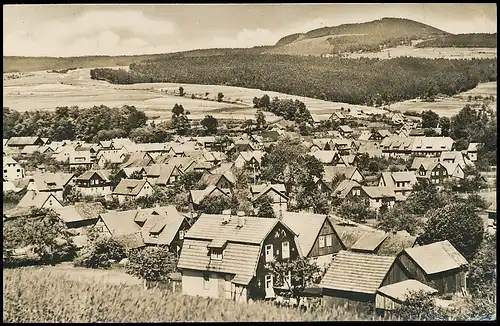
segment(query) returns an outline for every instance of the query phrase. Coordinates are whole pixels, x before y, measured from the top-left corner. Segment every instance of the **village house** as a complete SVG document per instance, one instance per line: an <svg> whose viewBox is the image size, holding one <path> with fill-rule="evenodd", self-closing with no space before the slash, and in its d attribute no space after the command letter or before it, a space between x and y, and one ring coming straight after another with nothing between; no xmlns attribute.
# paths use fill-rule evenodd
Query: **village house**
<svg viewBox="0 0 500 326"><path fill-rule="evenodd" d="M416 172L417 179L427 179L433 184L438 185L442 185L445 181L447 179L452 176L459 179L464 178L464 172L460 165L456 164L448 164L439 162L435 162L429 163L425 162L420 165Z"/></svg>
<svg viewBox="0 0 500 326"><path fill-rule="evenodd" d="M451 151L454 149L454 145L455 141L449 137L412 137L413 140L411 148L411 154L416 156L435 157L439 157L443 151Z"/></svg>
<svg viewBox="0 0 500 326"><path fill-rule="evenodd" d="M121 205L123 203L127 200L134 200L141 197L151 196L153 193L153 188L150 182L146 180L122 179L116 187L112 193L112 196L116 197Z"/></svg>
<svg viewBox="0 0 500 326"><path fill-rule="evenodd" d="M84 196L109 196L112 192L112 187L110 177L111 170L91 170L87 171L75 179L75 189L79 192Z"/></svg>
<svg viewBox="0 0 500 326"><path fill-rule="evenodd" d="M98 166L103 169L106 168L118 167L122 164L127 154L120 151L114 152L102 152L100 150L96 158L97 166Z"/></svg>
<svg viewBox="0 0 500 326"><path fill-rule="evenodd" d="M276 217L281 217L283 212L287 211L287 207L289 199L286 193L286 190L284 184L263 184L259 185L251 185L250 189L252 196L252 203L254 206L254 210L257 210L256 206L259 200L265 196L271 197L271 205L273 208L274 213Z"/></svg>
<svg viewBox="0 0 500 326"><path fill-rule="evenodd" d="M326 215L307 213L283 212L282 220L291 230L297 234L297 240L300 256L310 258L317 263L319 267L324 269L332 260L335 255L340 251L346 249L342 242L333 225Z"/></svg>
<svg viewBox="0 0 500 326"><path fill-rule="evenodd" d="M210 185L205 188L206 189L200 190L190 190L189 195L189 199L192 211L193 210L197 210L199 206L199 205L205 198L212 197L220 196L229 198L229 194L228 190L224 189L224 190L214 185Z"/></svg>
<svg viewBox="0 0 500 326"><path fill-rule="evenodd" d="M448 151L446 152L442 152L439 158L439 161L443 163L451 163L451 164L455 163L460 165L462 169L464 169L468 166L472 166L475 164L467 157L462 152L458 151Z"/></svg>
<svg viewBox="0 0 500 326"><path fill-rule="evenodd" d="M340 123L341 124L345 123L346 117L343 113L342 111L335 111L330 115L329 120Z"/></svg>
<svg viewBox="0 0 500 326"><path fill-rule="evenodd" d="M63 206L62 203L62 199L58 199L53 193L49 192L37 192L29 190L23 197L18 204L17 207L24 208L32 207L43 208L50 208L55 209Z"/></svg>
<svg viewBox="0 0 500 326"><path fill-rule="evenodd" d="M338 130L342 137L347 138L352 138L353 136L353 129L347 125L343 125L339 126L337 130Z"/></svg>
<svg viewBox="0 0 500 326"><path fill-rule="evenodd" d="M139 171L142 171L145 177L152 185L165 186L172 186L183 174L179 167L173 164L154 164L146 167Z"/></svg>
<svg viewBox="0 0 500 326"><path fill-rule="evenodd" d="M35 152L37 152L41 153L40 147L41 148L43 147L39 145L28 145L23 148L20 153L22 155L31 155Z"/></svg>
<svg viewBox="0 0 500 326"><path fill-rule="evenodd" d="M203 174L198 182L199 186L204 185L208 186L209 185L213 185L221 189L232 189L235 183L235 182L234 178L230 172L228 172L220 174L212 174L207 172Z"/></svg>
<svg viewBox="0 0 500 326"><path fill-rule="evenodd" d="M239 168L243 168L246 164L251 167L256 169L256 171L260 171L260 166L262 159L262 158L265 154L265 152L261 151L254 151L252 152L240 152L235 160L235 167Z"/></svg>
<svg viewBox="0 0 500 326"><path fill-rule="evenodd" d="M53 193L57 199L58 198L62 203L63 197L63 192L65 188L69 185L73 185L75 181L74 174L70 173L38 173L33 175L26 178L28 181L26 188L28 191L43 192Z"/></svg>
<svg viewBox="0 0 500 326"><path fill-rule="evenodd" d="M396 172L382 172L379 180L378 187L389 187L393 188L395 193L404 196L409 196L417 182L417 178L414 172L407 171L400 171Z"/></svg>
<svg viewBox="0 0 500 326"><path fill-rule="evenodd" d="M474 162L477 161L477 155L479 151L483 144L481 143L469 143L467 150L467 155L470 160L470 161Z"/></svg>
<svg viewBox="0 0 500 326"><path fill-rule="evenodd" d="M411 277L438 290L439 294L458 293L466 293L466 276L468 265L466 259L446 240L429 244L406 249L398 255L398 260L405 269L411 276Z"/></svg>
<svg viewBox="0 0 500 326"><path fill-rule="evenodd" d="M23 167L16 161L11 157L7 156L3 156L3 180L6 181L11 181L24 178L25 176L25 171Z"/></svg>
<svg viewBox="0 0 500 326"><path fill-rule="evenodd" d="M352 246L350 246L349 250L354 252L375 254L388 237L388 234L383 232L367 232L362 235L359 238Z"/></svg>
<svg viewBox="0 0 500 326"><path fill-rule="evenodd" d="M380 144L380 147L384 156L395 157L404 157L410 155L412 152L412 145L415 138L410 138L395 136L384 138Z"/></svg>
<svg viewBox="0 0 500 326"><path fill-rule="evenodd" d="M194 165L197 164L195 160L189 157L169 157L164 160L162 155L162 160L157 159L156 163L166 163L170 165L174 165L178 167L181 172L185 173L193 170Z"/></svg>
<svg viewBox="0 0 500 326"><path fill-rule="evenodd" d="M355 196L361 196L362 188L362 186L357 182L353 180L342 180L338 185L334 191L332 196L339 198L347 198Z"/></svg>
<svg viewBox="0 0 500 326"><path fill-rule="evenodd" d="M323 289L323 304L328 307L344 307L364 311L367 309L367 304L375 305L375 300L378 289L385 286L409 279L410 278L397 260L395 256L384 256L348 251L340 251L335 258L321 281L320 285Z"/></svg>
<svg viewBox="0 0 500 326"><path fill-rule="evenodd" d="M82 167L86 169L91 169L93 165L94 161L92 156L94 155L89 151L76 151L74 152L69 154L69 162L70 168L75 168Z"/></svg>
<svg viewBox="0 0 500 326"><path fill-rule="evenodd" d="M393 206L397 199L402 201L402 198L397 198L395 193L394 188L386 186L385 187L373 186L362 186L361 196L369 199L370 208L378 210L385 202L389 208Z"/></svg>
<svg viewBox="0 0 500 326"><path fill-rule="evenodd" d="M105 213L106 211L101 203L97 202L93 202L89 203L85 202L80 202L73 205L59 207L55 208L55 212L59 214L59 217L63 220L66 225L73 233L84 234L87 232L88 228L93 226L97 221L99 217L99 214Z"/></svg>
<svg viewBox="0 0 500 326"><path fill-rule="evenodd" d="M12 137L8 139L4 146L16 148L20 149L20 150L26 146L31 146L35 145L40 146L45 144L43 140L39 137Z"/></svg>
<svg viewBox="0 0 500 326"><path fill-rule="evenodd" d="M347 166L348 162L347 164L342 158L339 152L335 150L315 150L317 151L309 152L309 155L314 157L319 160L322 164L332 166L340 165Z"/></svg>
<svg viewBox="0 0 500 326"><path fill-rule="evenodd" d="M178 265L182 275L182 292L186 295L229 299L244 303L250 299L275 299L275 284L274 275L266 269L265 264L275 260L280 261L288 259L294 259L299 256L295 240L296 234L280 220L254 217L223 215L211 215L203 214L185 235L183 249L181 253ZM289 279L293 280L290 274Z"/></svg>
<svg viewBox="0 0 500 326"><path fill-rule="evenodd" d="M390 117L391 123L391 124L395 126L399 126L403 124L405 121L405 120L404 116L400 113L395 113Z"/></svg>
<svg viewBox="0 0 500 326"><path fill-rule="evenodd" d="M343 177L347 180L353 180L357 182L361 182L365 179L357 167L353 166L346 167L344 166L324 166L324 172L322 180L317 179L316 183L319 189L324 192L331 192L335 189L332 189L332 182L339 178Z"/></svg>
<svg viewBox="0 0 500 326"><path fill-rule="evenodd" d="M392 136L391 132L386 129L378 129L380 130L376 130L372 133L368 139L368 140L372 140L379 141Z"/></svg>
<svg viewBox="0 0 500 326"><path fill-rule="evenodd" d="M148 166L155 163L155 162L152 157L149 153L141 152L134 152L130 154L128 154L125 158L123 163L121 166L122 168L137 167L143 167Z"/></svg>

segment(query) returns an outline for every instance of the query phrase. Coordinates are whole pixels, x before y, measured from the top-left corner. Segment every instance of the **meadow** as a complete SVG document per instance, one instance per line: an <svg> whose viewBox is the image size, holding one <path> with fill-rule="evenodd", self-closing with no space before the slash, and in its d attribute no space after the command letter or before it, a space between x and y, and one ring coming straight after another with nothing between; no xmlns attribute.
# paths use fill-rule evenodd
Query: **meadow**
<svg viewBox="0 0 500 326"><path fill-rule="evenodd" d="M497 48L461 48L453 47L435 48L431 47L427 48L419 48L412 46L396 46L398 47L387 48L377 52L351 53L344 55L348 58L356 59L359 58L367 58L388 59L398 57L410 57L436 59L470 59L474 58L479 59L495 59L497 56Z"/></svg>
<svg viewBox="0 0 500 326"><path fill-rule="evenodd" d="M181 104L185 109L190 111L190 119L202 119L206 114L210 114L219 119L254 119L256 111L253 107L253 98L268 94L271 98L275 97L297 99L305 103L312 114L318 114L329 115L342 107L351 109L351 114L372 113L387 113L387 111L372 107L336 102L325 101L317 99L291 95L275 92L239 87L212 85L205 85L174 83L146 83L127 85L117 85L102 81L90 79L90 69L75 69L65 74L51 73L40 71L24 75L15 74L20 78L8 79L14 74L4 74L3 101L3 106L19 111L34 110L54 110L59 106L71 106L88 107L101 104L111 107L119 107L123 105L132 105L139 109L144 110L148 116L159 116L159 119L169 119L171 115L171 110L175 103ZM224 93L224 101L237 102L233 103L216 102L218 92ZM269 112L265 112L266 119L271 122L279 118ZM182 97L178 96L178 90L181 85L184 89L186 95ZM196 95L197 99L191 99L192 94ZM129 67L119 67L127 70Z"/></svg>
<svg viewBox="0 0 500 326"><path fill-rule="evenodd" d="M88 282L68 277L71 273L62 273L55 271L57 267L32 267L4 270L4 282L3 287L4 299L3 322L154 322L199 321L233 322L238 321L327 321L350 320L377 320L372 316L363 316L341 309L322 309L304 312L295 309L278 307L264 302L238 303L228 300L184 296L178 293L174 293L155 288L146 290L140 285L136 284L101 282Z"/></svg>
<svg viewBox="0 0 500 326"><path fill-rule="evenodd" d="M496 82L488 82L486 83L481 83L475 88L450 97L445 96L436 98L435 102L428 102L417 99L410 100L394 103L390 105L390 110L398 110L403 113L407 111L422 112L422 111L431 110L441 116L445 116L450 118L455 115L467 104L475 103L474 101L470 102L468 100L469 95L473 98L476 96L488 97L492 94L495 98L495 102L489 107L493 108L496 104L496 97L497 87Z"/></svg>

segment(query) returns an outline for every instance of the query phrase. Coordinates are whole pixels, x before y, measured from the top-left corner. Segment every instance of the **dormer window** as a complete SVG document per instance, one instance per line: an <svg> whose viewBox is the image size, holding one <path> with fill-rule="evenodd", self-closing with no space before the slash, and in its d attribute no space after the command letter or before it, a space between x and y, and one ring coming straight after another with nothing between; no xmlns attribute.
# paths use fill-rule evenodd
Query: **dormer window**
<svg viewBox="0 0 500 326"><path fill-rule="evenodd" d="M213 239L212 242L207 245L208 250L209 248L210 259L216 261L221 261L223 258L223 251L227 243L228 242L224 239Z"/></svg>
<svg viewBox="0 0 500 326"><path fill-rule="evenodd" d="M210 251L210 259L212 260L221 261L223 257L223 250L218 248L211 248Z"/></svg>

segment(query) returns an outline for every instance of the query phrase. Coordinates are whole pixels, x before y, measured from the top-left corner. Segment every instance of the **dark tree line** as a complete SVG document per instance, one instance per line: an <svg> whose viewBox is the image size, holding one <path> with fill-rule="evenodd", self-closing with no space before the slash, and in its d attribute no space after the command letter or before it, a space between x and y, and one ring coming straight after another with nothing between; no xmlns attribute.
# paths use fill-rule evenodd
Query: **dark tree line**
<svg viewBox="0 0 500 326"><path fill-rule="evenodd" d="M145 126L147 118L144 112L138 110L133 106L126 105L120 108L112 108L102 105L89 108L67 107L57 107L55 111L51 112L47 111L26 111L22 113L5 107L3 109L3 138L9 138L15 136L32 136L47 137L57 141L66 139L70 140L75 139L79 139L87 141L106 140L118 137L128 137L132 131Z"/></svg>
<svg viewBox="0 0 500 326"><path fill-rule="evenodd" d="M482 33L473 33L469 34L465 34L449 35L438 37L434 39L424 41L414 46L420 48L431 47L453 47L466 48L470 47L489 48L497 48L497 37L496 33L492 34Z"/></svg>
<svg viewBox="0 0 500 326"><path fill-rule="evenodd" d="M228 55L197 57L171 58L167 60L151 60L130 65L130 72L105 69L93 69L91 75L95 79L102 79L118 84L149 82L170 82L236 86L261 89L267 91L275 91L295 95L319 98L331 101L370 105L389 103L421 97L426 98L431 93L451 95L474 88L479 82L496 81L496 61L492 59L452 60L444 59L428 59L404 57L385 60L362 58L358 59L326 58L263 54L265 55Z"/></svg>

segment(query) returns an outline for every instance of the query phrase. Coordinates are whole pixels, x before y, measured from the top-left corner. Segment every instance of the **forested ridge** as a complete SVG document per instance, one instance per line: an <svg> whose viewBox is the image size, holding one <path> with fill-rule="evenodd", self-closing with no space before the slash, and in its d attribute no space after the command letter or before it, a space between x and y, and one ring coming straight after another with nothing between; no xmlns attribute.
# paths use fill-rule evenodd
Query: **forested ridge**
<svg viewBox="0 0 500 326"><path fill-rule="evenodd" d="M448 35L435 38L436 39L427 40L417 44L415 47L421 48L430 47L444 47L475 48L497 48L497 34L477 33L472 33L470 34L466 34Z"/></svg>
<svg viewBox="0 0 500 326"><path fill-rule="evenodd" d="M438 94L453 95L474 88L481 82L496 81L496 59L455 60L441 59L428 59L405 57L383 60L363 58L356 59L306 57L282 55L226 55L222 56L171 58L163 60L152 60L130 65L130 71L106 69L91 69L91 78L119 84L154 82L165 82L222 85L255 88L265 91L272 91L333 101L364 105L384 104L416 98L424 98Z"/></svg>

